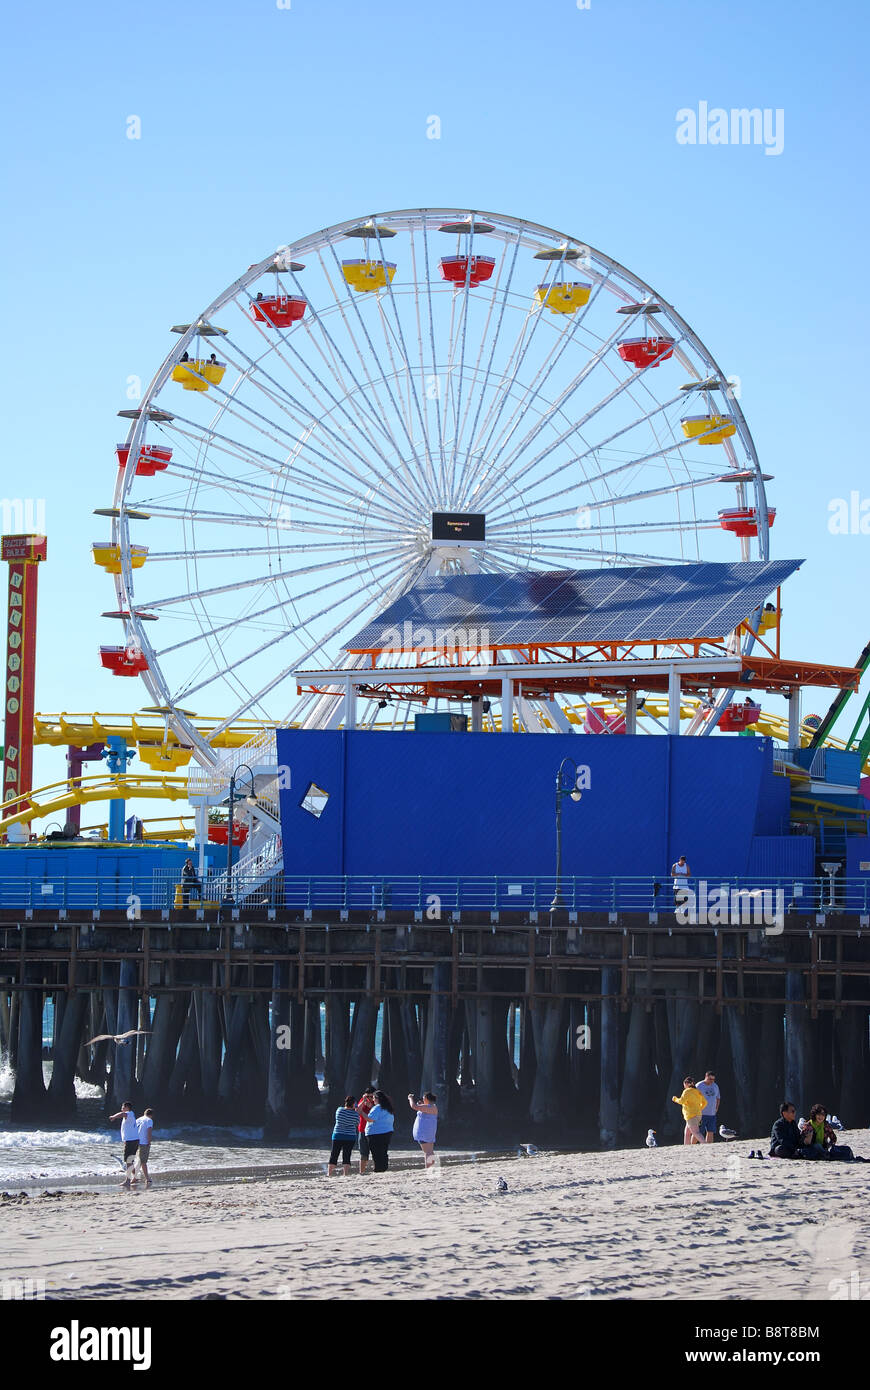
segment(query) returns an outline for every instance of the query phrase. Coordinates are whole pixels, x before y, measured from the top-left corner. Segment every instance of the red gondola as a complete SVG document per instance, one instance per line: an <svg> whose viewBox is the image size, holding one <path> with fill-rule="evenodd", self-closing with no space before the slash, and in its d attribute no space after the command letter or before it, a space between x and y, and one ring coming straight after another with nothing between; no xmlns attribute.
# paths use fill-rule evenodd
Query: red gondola
<svg viewBox="0 0 870 1390"><path fill-rule="evenodd" d="M756 723L761 714L761 706L748 700L743 704L732 704L724 711L719 720L718 725L719 729L724 732L738 732Z"/></svg>
<svg viewBox="0 0 870 1390"><path fill-rule="evenodd" d="M100 646L100 657L102 666L118 676L137 676L148 669L148 661L140 649L131 647Z"/></svg>
<svg viewBox="0 0 870 1390"><path fill-rule="evenodd" d="M495 265L495 259L487 256L471 256L469 270L469 256L456 255L442 258L440 262L441 275L444 280L463 287L467 282L470 287L475 287L491 278Z"/></svg>
<svg viewBox="0 0 870 1390"><path fill-rule="evenodd" d="M626 718L620 711L607 715L601 713L593 707L587 707L583 731L587 734L597 734L608 733L617 735L626 733Z"/></svg>
<svg viewBox="0 0 870 1390"><path fill-rule="evenodd" d="M669 336L630 338L621 341L618 345L619 355L624 361L637 368L655 367L672 356L675 340Z"/></svg>
<svg viewBox="0 0 870 1390"><path fill-rule="evenodd" d="M252 303L253 316L256 321L271 323L275 327L284 328L303 318L307 305L306 299L299 296L279 295L255 299Z"/></svg>
<svg viewBox="0 0 870 1390"><path fill-rule="evenodd" d="M153 476L167 467L172 457L172 448L160 445L146 445L141 447L135 472L137 476ZM120 469L125 467L129 454L129 447L125 444L119 444L115 447Z"/></svg>
<svg viewBox="0 0 870 1390"><path fill-rule="evenodd" d="M749 507L726 509L719 512L719 522L721 528L729 531L742 538L756 537L758 533L758 519L756 509ZM768 528L773 525L776 513L775 508L769 508L767 512Z"/></svg>
<svg viewBox="0 0 870 1390"><path fill-rule="evenodd" d="M206 838L212 843L227 845L229 838L229 827L227 823L209 825ZM248 833L248 825L242 822L234 821L232 829L232 846L239 846L245 843Z"/></svg>

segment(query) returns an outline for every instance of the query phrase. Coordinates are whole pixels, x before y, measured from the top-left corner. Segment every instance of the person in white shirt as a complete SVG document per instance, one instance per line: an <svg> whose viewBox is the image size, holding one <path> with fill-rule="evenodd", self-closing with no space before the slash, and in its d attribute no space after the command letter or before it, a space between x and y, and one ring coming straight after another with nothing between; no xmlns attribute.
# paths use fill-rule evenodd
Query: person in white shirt
<svg viewBox="0 0 870 1390"><path fill-rule="evenodd" d="M139 1172L144 1179L146 1188L152 1185L147 1166L150 1150L153 1125L153 1112L151 1108L146 1108L137 1123L138 1143Z"/></svg>
<svg viewBox="0 0 870 1390"><path fill-rule="evenodd" d="M720 1090L716 1082L714 1073L708 1069L702 1082L698 1083L696 1088L704 1097L707 1105L699 1118L700 1131L705 1137L705 1142L709 1144L715 1142L716 1118L720 1102Z"/></svg>
<svg viewBox="0 0 870 1390"><path fill-rule="evenodd" d="M123 1187L130 1188L135 1181L134 1173L135 1159L139 1144L137 1122L137 1118L130 1102L124 1101L120 1111L109 1117L110 1121L121 1120L120 1136L124 1144L124 1161L126 1173Z"/></svg>

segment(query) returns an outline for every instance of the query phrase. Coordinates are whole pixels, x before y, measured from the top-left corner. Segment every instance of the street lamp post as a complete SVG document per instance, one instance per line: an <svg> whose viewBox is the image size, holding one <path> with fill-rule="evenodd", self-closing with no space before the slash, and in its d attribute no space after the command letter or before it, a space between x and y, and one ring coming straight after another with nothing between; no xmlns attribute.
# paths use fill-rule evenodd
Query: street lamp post
<svg viewBox="0 0 870 1390"><path fill-rule="evenodd" d="M567 795L575 802L579 802L582 795L578 788L579 773L576 762L571 757L566 757L562 761L557 772L556 780L556 877L554 897L550 906L551 912L566 906L561 891L562 861L562 800ZM570 783L566 785L566 775L570 777Z"/></svg>
<svg viewBox="0 0 870 1390"><path fill-rule="evenodd" d="M222 902L222 907L230 908L234 906L231 875L232 869L233 827L234 823L233 812L236 800L242 800L247 795L255 794L255 787L254 774L248 765L243 764L236 767L230 776L228 802L229 802L226 873L226 889ZM240 793L237 797L235 789L237 774L242 771L246 771L250 778L251 788L250 793Z"/></svg>

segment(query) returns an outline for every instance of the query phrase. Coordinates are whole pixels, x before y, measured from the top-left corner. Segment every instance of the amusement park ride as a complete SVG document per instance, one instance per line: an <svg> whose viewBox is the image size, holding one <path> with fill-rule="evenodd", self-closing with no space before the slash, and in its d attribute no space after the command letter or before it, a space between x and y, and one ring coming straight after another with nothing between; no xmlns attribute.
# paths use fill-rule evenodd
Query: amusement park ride
<svg viewBox="0 0 870 1390"><path fill-rule="evenodd" d="M118 412L130 425L116 452L112 504L95 511L111 524L91 554L113 584L113 605L103 614L124 636L99 648L104 672L143 681L150 705L138 715L38 715L10 683L27 675L8 654L6 764L0 832L22 841L32 820L65 815L65 833L78 833L81 804L109 800L108 838L123 839L125 802L147 798L192 802L199 845L239 762L253 769L241 855L280 864L275 728L411 730L420 708L467 711L473 731L582 732L604 736L661 732L765 734L793 750L825 744L870 754L866 700L849 738L839 745L830 731L870 660L838 668L787 658L781 653L782 585L799 563L770 560L770 533L777 516L745 417L718 362L678 312L632 272L586 244L523 219L446 209L396 212L343 223L279 248L245 270L177 334L137 408ZM31 609L21 658L32 677L37 562L45 558L45 538L5 538L3 557ZM32 790L28 757L34 741L68 749L69 777L54 786ZM667 623L631 619L652 570L668 583ZM838 692L827 719L801 721L800 692L813 685ZM789 718L763 713L762 691L787 697ZM553 627L567 585L577 597L570 624ZM98 776L82 776L86 760L107 762ZM191 712L192 703L225 711L210 719ZM402 623L411 612L427 620L408 634ZM601 598L611 579L623 597ZM135 750L147 773L126 766ZM146 837L169 837L155 824Z"/></svg>

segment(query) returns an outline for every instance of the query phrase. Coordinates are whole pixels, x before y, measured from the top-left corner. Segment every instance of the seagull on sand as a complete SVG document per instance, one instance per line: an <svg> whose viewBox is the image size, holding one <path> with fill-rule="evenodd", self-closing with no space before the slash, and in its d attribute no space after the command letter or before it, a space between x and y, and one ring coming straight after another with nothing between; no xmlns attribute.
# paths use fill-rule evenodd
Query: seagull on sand
<svg viewBox="0 0 870 1390"><path fill-rule="evenodd" d="M499 1177L497 1184L497 1193L502 1194L507 1193L509 1190L508 1185L503 1177Z"/></svg>
<svg viewBox="0 0 870 1390"><path fill-rule="evenodd" d="M645 1141L646 1147L651 1148L658 1147L657 1141L655 1136L655 1132L653 1129L649 1129Z"/></svg>
<svg viewBox="0 0 870 1390"><path fill-rule="evenodd" d="M737 1132L723 1125L720 1125L719 1130L720 1137L724 1140L733 1140L737 1138Z"/></svg>
<svg viewBox="0 0 870 1390"><path fill-rule="evenodd" d="M842 1131L844 1127L838 1116L835 1114L827 1117L831 1125L835 1130Z"/></svg>
<svg viewBox="0 0 870 1390"><path fill-rule="evenodd" d="M118 1044L124 1044L130 1041L132 1037L149 1034L151 1030L140 1030L132 1029L122 1034L102 1034L94 1037L87 1041L86 1046L89 1046L103 1040L110 1040Z"/></svg>

